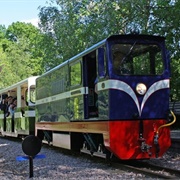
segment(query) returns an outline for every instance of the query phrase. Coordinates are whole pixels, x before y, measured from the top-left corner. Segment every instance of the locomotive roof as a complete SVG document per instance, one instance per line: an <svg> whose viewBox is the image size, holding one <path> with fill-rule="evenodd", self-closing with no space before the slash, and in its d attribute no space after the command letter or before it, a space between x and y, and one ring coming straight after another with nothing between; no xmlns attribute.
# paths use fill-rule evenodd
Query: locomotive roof
<svg viewBox="0 0 180 180"><path fill-rule="evenodd" d="M113 35L107 38L107 40L111 39L112 40L114 39L115 40L118 38L116 37L121 37L121 39L125 39L124 38L128 40L131 40L139 38L137 39L141 40L146 39L147 41L147 39L155 41L164 41L165 39L165 37L153 35L149 35L141 34L142 35L138 34L128 34L126 35Z"/></svg>

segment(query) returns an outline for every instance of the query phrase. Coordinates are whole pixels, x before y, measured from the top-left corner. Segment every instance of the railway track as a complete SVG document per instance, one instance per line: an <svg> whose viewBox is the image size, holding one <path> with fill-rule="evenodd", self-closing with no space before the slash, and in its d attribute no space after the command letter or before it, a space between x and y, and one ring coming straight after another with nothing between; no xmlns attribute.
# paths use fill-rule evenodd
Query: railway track
<svg viewBox="0 0 180 180"><path fill-rule="evenodd" d="M167 179L180 179L180 170L169 168L148 163L148 159L147 162L142 160L134 161L136 160L128 161L120 161L116 159L115 159L108 161L103 161L101 156L101 159L100 156L96 156L91 159L92 160L99 163L99 162L103 163L107 163L108 166L112 168L106 171L113 171L109 173L113 173L115 171L111 169L116 169L116 173L118 172L120 175L123 171L126 172L132 172L138 174L140 174L146 178L150 178ZM84 154L84 156L85 158L87 154ZM90 156L87 156L87 158L90 158Z"/></svg>
<svg viewBox="0 0 180 180"><path fill-rule="evenodd" d="M113 161L103 161L102 158L96 157L92 157L94 158L90 159L96 163L103 163L101 164L107 163L107 167L108 165L109 167L106 171L112 174L115 172L120 174L124 172L128 172L137 174L141 174L143 178L148 178L167 179L180 179L180 170L164 167L156 165L149 164L148 162L138 161L130 161L132 162L126 161L121 161L117 160ZM90 158L90 156L86 156L86 154L84 157Z"/></svg>
<svg viewBox="0 0 180 180"><path fill-rule="evenodd" d="M155 178L166 179L179 179L180 177L180 170L173 169L171 168L163 167L155 165L150 164L146 162L136 162L138 161L130 163L115 164L115 166L122 168L123 167L127 168L129 170L143 174L149 177Z"/></svg>

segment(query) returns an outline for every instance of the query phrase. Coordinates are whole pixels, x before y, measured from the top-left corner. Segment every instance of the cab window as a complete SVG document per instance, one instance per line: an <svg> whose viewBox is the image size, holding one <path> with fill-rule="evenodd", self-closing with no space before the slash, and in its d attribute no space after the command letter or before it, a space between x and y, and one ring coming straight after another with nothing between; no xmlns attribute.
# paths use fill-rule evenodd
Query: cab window
<svg viewBox="0 0 180 180"><path fill-rule="evenodd" d="M127 75L125 74L132 75L158 75L163 73L164 68L163 64L163 60L161 50L156 44L139 44L133 43L135 44L116 44L112 46L112 60L114 73L118 75Z"/></svg>

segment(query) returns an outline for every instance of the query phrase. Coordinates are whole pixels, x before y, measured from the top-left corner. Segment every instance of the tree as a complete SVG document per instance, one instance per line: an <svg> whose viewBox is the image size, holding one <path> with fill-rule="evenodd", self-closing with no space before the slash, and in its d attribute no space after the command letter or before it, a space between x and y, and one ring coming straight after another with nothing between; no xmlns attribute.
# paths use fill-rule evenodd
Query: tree
<svg viewBox="0 0 180 180"><path fill-rule="evenodd" d="M41 65L42 63L43 53L41 50L40 42L42 41L43 35L39 29L32 25L33 24L28 23L16 22L18 23L14 23L8 27L6 35L7 35L7 38L13 42L15 42L21 46L22 46L22 50L25 51L23 52L29 56L29 58L26 62L25 65L27 65L27 67L31 67L31 75L36 75L40 74L45 71L44 70Z"/></svg>
<svg viewBox="0 0 180 180"><path fill-rule="evenodd" d="M42 65L43 53L41 50L40 43L43 36L43 35L40 30L33 26L34 25L24 23L16 22L18 23L14 23L8 27L4 34L4 38L0 40L0 48L4 58L0 60L1 70L0 74L2 78L1 84L0 88L10 85L17 82L30 76L43 74L44 70L43 68L42 70ZM3 31L1 31L1 35Z"/></svg>

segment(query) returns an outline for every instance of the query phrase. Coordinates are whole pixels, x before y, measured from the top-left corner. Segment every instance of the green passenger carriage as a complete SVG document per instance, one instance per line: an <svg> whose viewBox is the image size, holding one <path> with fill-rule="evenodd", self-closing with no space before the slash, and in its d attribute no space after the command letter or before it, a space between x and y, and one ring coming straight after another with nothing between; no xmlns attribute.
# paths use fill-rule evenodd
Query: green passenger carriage
<svg viewBox="0 0 180 180"><path fill-rule="evenodd" d="M5 95L9 97L15 98L17 101L17 106L16 106L14 111L14 115L5 112L1 110L0 113L0 131L3 136L12 136L17 137L23 135L25 135L34 134L35 118L35 84L37 76L33 76L35 77L30 77L6 88L0 90L0 93L1 101L3 101L2 97Z"/></svg>

